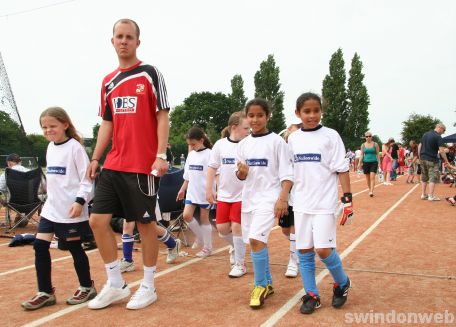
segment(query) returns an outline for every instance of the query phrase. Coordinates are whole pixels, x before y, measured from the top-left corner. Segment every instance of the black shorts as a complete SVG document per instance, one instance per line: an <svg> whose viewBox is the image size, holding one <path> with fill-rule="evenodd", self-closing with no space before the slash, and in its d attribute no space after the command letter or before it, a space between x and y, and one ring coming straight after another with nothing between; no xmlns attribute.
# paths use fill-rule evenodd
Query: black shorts
<svg viewBox="0 0 456 327"><path fill-rule="evenodd" d="M93 206L91 212L97 214L111 214L122 213L126 221L137 221L141 223L146 224L156 220L155 215L155 208L160 178L144 174L114 171L107 169L103 169L101 173L95 189L95 195L93 201Z"/></svg>
<svg viewBox="0 0 456 327"><path fill-rule="evenodd" d="M88 221L79 222L75 223L62 223L54 222L49 220L41 216L38 228L38 233L53 233L57 237L62 240L75 237L80 237L82 241L85 241L93 239L93 234Z"/></svg>
<svg viewBox="0 0 456 327"><path fill-rule="evenodd" d="M363 167L363 172L364 174L377 173L378 167L378 162L363 162L362 169Z"/></svg>
<svg viewBox="0 0 456 327"><path fill-rule="evenodd" d="M284 217L279 218L278 224L280 227L287 228L294 226L294 215L293 208L294 207L290 206L288 208L288 214L283 216Z"/></svg>

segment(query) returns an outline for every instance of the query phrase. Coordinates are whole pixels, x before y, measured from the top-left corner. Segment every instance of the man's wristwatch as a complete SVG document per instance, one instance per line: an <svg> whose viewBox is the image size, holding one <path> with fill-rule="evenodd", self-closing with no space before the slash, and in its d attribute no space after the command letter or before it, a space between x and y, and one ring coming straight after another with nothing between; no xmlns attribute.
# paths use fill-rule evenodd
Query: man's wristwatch
<svg viewBox="0 0 456 327"><path fill-rule="evenodd" d="M166 161L167 160L167 156L166 153L157 153L156 157L158 158Z"/></svg>

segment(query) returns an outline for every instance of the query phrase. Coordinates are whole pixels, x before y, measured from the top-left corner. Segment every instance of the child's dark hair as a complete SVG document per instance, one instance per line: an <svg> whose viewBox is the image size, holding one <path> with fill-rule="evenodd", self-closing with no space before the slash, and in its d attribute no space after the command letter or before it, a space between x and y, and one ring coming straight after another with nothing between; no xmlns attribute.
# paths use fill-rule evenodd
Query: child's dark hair
<svg viewBox="0 0 456 327"><path fill-rule="evenodd" d="M238 126L241 124L242 120L246 118L245 113L241 111L237 111L237 112L232 113L228 121L228 125L222 130L221 134L221 138L225 138L229 136L230 136L230 130L232 126Z"/></svg>
<svg viewBox="0 0 456 327"><path fill-rule="evenodd" d="M199 140L203 139L203 144L205 148L209 148L210 149L212 148L212 144L210 140L204 131L200 128L196 126L195 126L191 128L190 129L186 135L186 139L193 140Z"/></svg>
<svg viewBox="0 0 456 327"><path fill-rule="evenodd" d="M256 98L251 100L246 104L245 109L245 114L247 115L251 106L256 105L260 106L266 114L266 116L268 116L269 117L271 113L271 108L267 100L260 98Z"/></svg>
<svg viewBox="0 0 456 327"><path fill-rule="evenodd" d="M59 107L50 107L43 111L40 116L40 127L41 125L41 118L48 116L48 117L52 117L56 119L61 123L65 124L66 123L68 124L68 128L66 129L65 133L68 138L73 138L83 145L84 145L82 137L78 134L69 116L65 110L63 108Z"/></svg>
<svg viewBox="0 0 456 327"><path fill-rule="evenodd" d="M300 109L304 104L307 100L313 100L317 101L320 105L321 108L322 106L322 101L319 95L316 94L311 92L308 92L301 94L298 98L296 102L296 111L299 111Z"/></svg>

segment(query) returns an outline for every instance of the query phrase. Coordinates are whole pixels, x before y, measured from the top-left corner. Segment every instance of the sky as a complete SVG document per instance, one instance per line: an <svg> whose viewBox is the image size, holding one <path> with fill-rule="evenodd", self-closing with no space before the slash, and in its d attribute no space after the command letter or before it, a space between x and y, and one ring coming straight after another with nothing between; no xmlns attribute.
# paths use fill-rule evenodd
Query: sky
<svg viewBox="0 0 456 327"><path fill-rule="evenodd" d="M343 50L347 76L354 53L358 53L364 66L365 82L370 97L369 116L370 120L369 129L384 141L390 137L400 139L402 124L412 112L439 118L447 127L447 135L456 132L456 96L456 1L400 0L328 0L324 1L212 0L125 1L121 0L0 0L0 50L26 133L41 133L38 121L40 113L49 106L59 105L68 111L77 129L86 137L92 137L92 127L101 120L97 117L102 78L117 67L118 61L110 42L113 23L120 18L133 18L141 28L141 44L138 50L138 58L157 67L165 78L171 107L181 104L191 93L205 91L231 93L230 81L235 74L242 74L246 96L250 99L254 94L254 74L269 54L273 54L280 71L281 90L285 93L284 112L288 125L293 120L296 98L303 92L311 91L321 94L322 81L328 72L331 55L339 48Z"/></svg>

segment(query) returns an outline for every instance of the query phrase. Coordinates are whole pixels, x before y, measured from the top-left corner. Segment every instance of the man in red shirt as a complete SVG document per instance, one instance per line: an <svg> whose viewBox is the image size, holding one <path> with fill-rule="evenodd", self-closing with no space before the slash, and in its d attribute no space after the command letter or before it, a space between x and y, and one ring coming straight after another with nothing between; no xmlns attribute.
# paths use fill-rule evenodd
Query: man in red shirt
<svg viewBox="0 0 456 327"><path fill-rule="evenodd" d="M127 305L127 309L139 309L156 302L157 296L154 285L154 277L158 252L158 246L156 234L155 208L159 177L165 174L168 168L166 157L166 149L169 131L169 107L164 79L157 69L140 61L135 53L140 44L139 36L140 32L138 25L130 19L121 19L114 24L111 42L118 56L119 66L116 70L105 77L102 84L100 114L103 119L99 130L97 142L87 173L91 180L95 178L98 161L112 138L112 149L107 155L96 189L90 222L101 255L105 264L108 280L99 294L87 306L92 309L101 309L116 301L126 298L130 295L130 291L121 275L116 242L110 223L113 213L122 213L128 221L136 221L142 242L142 252L144 267L144 280Z"/></svg>

